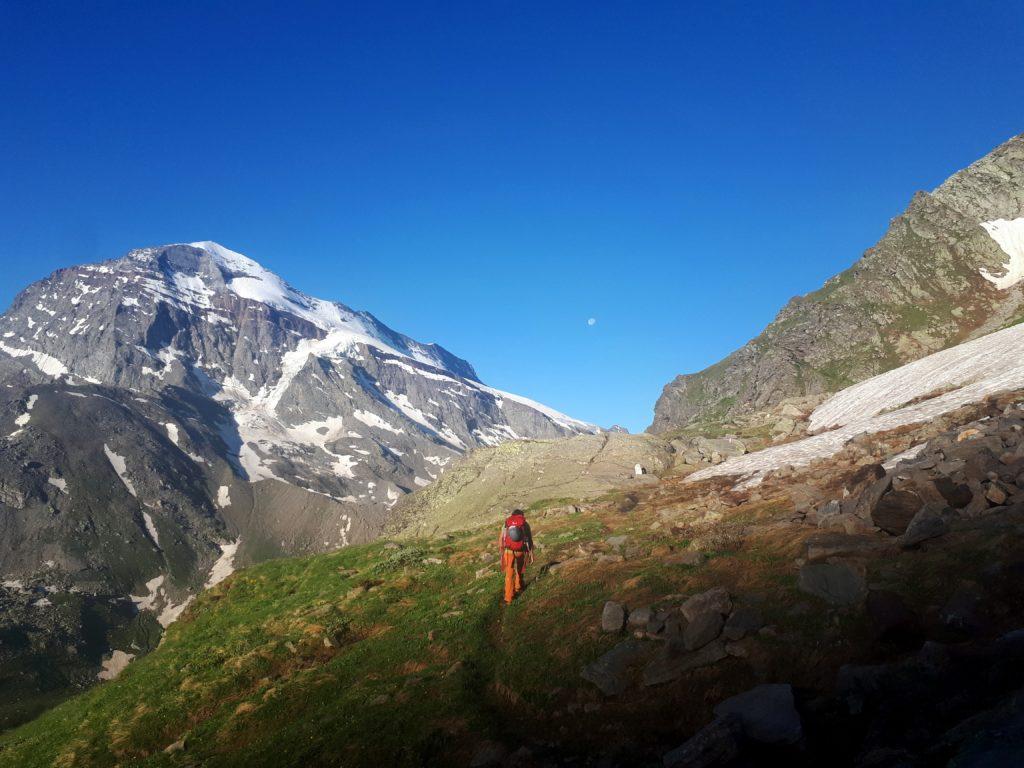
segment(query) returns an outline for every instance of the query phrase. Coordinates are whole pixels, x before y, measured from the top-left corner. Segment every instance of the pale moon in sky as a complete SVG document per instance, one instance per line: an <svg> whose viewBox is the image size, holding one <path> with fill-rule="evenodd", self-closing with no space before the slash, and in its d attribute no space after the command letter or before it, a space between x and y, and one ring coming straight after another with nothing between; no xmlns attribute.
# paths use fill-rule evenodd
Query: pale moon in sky
<svg viewBox="0 0 1024 768"><path fill-rule="evenodd" d="M597 322L596 318L590 317L587 321L587 325L590 326L594 326Z"/></svg>

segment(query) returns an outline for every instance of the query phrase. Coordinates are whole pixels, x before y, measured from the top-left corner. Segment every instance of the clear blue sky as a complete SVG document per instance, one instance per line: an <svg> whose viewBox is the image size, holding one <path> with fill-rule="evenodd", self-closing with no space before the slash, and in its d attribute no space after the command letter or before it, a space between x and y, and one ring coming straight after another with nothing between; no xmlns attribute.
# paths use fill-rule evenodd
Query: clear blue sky
<svg viewBox="0 0 1024 768"><path fill-rule="evenodd" d="M0 1L0 302L5 308L19 288L61 266L116 256L133 247L210 238L259 260L307 292L371 311L397 329L468 358L488 384L534 397L582 419L643 429L662 386L677 373L698 370L755 336L789 297L814 289L871 245L917 189L928 189L1024 127L1021 3L694 3L332 2L328 3L52 2Z"/></svg>

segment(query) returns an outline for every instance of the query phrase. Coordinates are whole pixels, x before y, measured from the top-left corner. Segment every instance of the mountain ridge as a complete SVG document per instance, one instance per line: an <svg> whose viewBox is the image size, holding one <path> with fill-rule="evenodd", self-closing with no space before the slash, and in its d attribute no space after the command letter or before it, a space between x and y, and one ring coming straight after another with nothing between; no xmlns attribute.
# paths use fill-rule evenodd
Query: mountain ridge
<svg viewBox="0 0 1024 768"><path fill-rule="evenodd" d="M851 267L826 281L820 289L790 300L761 334L722 360L697 373L681 375L666 385L655 407L655 418L648 431L665 432L688 428L715 427L776 409L788 399L806 397L820 398L870 376L1009 325L1020 316L1024 302L1018 264L1020 256L1006 251L1002 244L1018 242L1017 223L1024 215L1024 135L1017 135L951 177L930 193L916 192L905 212L891 220L887 233Z"/></svg>

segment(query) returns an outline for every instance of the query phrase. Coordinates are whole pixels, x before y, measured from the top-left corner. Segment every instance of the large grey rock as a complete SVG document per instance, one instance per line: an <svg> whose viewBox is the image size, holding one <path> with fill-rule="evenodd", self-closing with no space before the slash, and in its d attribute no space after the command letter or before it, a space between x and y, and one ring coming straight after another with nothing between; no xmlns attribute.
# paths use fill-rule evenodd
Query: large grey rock
<svg viewBox="0 0 1024 768"><path fill-rule="evenodd" d="M848 563L837 562L833 563L813 563L802 566L799 572L798 586L803 591L821 598L832 605L852 605L863 599L866 593L866 583L862 570Z"/></svg>
<svg viewBox="0 0 1024 768"><path fill-rule="evenodd" d="M723 635L727 640L736 641L760 629L764 624L761 613L752 607L739 607L733 611L726 622L723 631Z"/></svg>
<svg viewBox="0 0 1024 768"><path fill-rule="evenodd" d="M681 607L681 611L687 620L692 622L697 616L709 612L716 612L725 616L732 610L732 601L728 592L724 587L715 587L704 592L693 596L686 600Z"/></svg>
<svg viewBox="0 0 1024 768"><path fill-rule="evenodd" d="M920 496L913 492L905 491L892 491L882 496L871 512L871 519L874 525L886 532L895 535L901 535L906 529L912 519L922 509L924 502Z"/></svg>
<svg viewBox="0 0 1024 768"><path fill-rule="evenodd" d="M601 629L605 632L618 632L622 630L626 621L626 612L625 608L621 603L613 601L607 601L603 607L601 619Z"/></svg>
<svg viewBox="0 0 1024 768"><path fill-rule="evenodd" d="M628 688L633 675L632 668L642 660L642 647L636 640L630 638L620 643L583 669L581 676L598 687L606 696L620 695Z"/></svg>
<svg viewBox="0 0 1024 768"><path fill-rule="evenodd" d="M674 643L669 642L661 646L652 660L644 667L642 681L644 686L654 686L674 681L687 672L697 668L713 664L728 657L724 644L716 639L696 651L684 652L676 648Z"/></svg>
<svg viewBox="0 0 1024 768"><path fill-rule="evenodd" d="M947 512L945 508L933 505L925 505L910 522L900 540L900 545L906 549L915 547L927 540L941 536L948 532L949 526L947 519Z"/></svg>
<svg viewBox="0 0 1024 768"><path fill-rule="evenodd" d="M717 718L695 734L681 746L665 754L662 759L664 768L714 768L729 764L740 756L743 731L741 719L733 714L728 716Z"/></svg>
<svg viewBox="0 0 1024 768"><path fill-rule="evenodd" d="M655 617L655 613L651 607L647 606L642 606L629 611L628 618L628 626L638 628L646 628Z"/></svg>
<svg viewBox="0 0 1024 768"><path fill-rule="evenodd" d="M686 650L691 651L701 648L717 638L721 634L724 623L723 615L715 611L707 611L694 617L687 625L683 633L683 642Z"/></svg>
<svg viewBox="0 0 1024 768"><path fill-rule="evenodd" d="M735 716L739 718L744 734L754 740L769 744L791 744L799 741L802 735L802 724L800 716L796 709L791 686L787 684L764 684L725 700L713 709L717 717Z"/></svg>

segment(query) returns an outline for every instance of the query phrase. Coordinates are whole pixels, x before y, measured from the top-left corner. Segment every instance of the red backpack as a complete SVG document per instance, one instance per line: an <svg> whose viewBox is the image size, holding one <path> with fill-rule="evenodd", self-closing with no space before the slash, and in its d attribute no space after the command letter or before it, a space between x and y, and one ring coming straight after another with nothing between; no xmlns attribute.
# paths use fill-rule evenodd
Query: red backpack
<svg viewBox="0 0 1024 768"><path fill-rule="evenodd" d="M527 525L524 515L516 513L511 515L506 519L505 524L504 546L514 551L522 551L528 544Z"/></svg>

